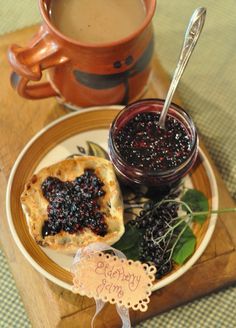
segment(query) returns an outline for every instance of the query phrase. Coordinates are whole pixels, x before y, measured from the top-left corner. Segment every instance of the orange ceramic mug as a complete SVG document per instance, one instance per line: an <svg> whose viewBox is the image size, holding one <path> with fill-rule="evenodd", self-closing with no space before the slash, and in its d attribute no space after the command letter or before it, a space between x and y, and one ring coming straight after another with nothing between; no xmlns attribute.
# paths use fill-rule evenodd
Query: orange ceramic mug
<svg viewBox="0 0 236 328"><path fill-rule="evenodd" d="M57 96L60 102L72 107L81 107L97 105L126 104L140 97L146 85L150 72L150 63L153 51L153 34L151 22L155 9L156 0L144 0L146 8L146 16L142 24L134 33L123 39L107 44L86 44L78 42L65 36L55 28L50 20L49 12L51 0L39 0L39 4L43 22L38 31L27 47L24 48L13 44L8 51L8 57L13 70L11 77L11 83L21 96L30 99L36 99ZM45 68L47 72L48 82L31 84L29 81L39 81Z"/></svg>

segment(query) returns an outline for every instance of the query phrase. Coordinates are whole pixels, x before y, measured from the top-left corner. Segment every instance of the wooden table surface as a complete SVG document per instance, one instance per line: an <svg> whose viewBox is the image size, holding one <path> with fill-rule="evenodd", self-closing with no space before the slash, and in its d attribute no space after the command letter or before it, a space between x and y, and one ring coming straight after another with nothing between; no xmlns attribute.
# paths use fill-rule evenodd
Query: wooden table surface
<svg viewBox="0 0 236 328"><path fill-rule="evenodd" d="M81 297L53 284L33 269L20 252L17 247L9 231L5 211L5 192L8 178L12 167L23 146L42 128L55 119L68 112L52 98L38 101L30 101L19 97L11 87L9 82L10 68L7 62L6 53L8 46L13 43L26 44L36 29L33 27L0 37L0 60L1 64L0 83L0 111L1 115L0 128L0 181L1 185L0 192L0 234L1 246L5 252L17 285L33 327L47 328L60 327L79 327L88 327L95 310L93 301L85 297ZM206 250L199 260L187 273L171 284L152 294L152 296L148 311L144 313L131 311L132 322L135 323L214 291L231 284L236 281L236 214L225 214L224 216L220 216L213 237ZM156 59L153 63L154 73L145 98L152 97L165 97L168 84L168 79ZM120 321L114 310L114 306L108 304L96 321L96 327L120 327ZM220 207L231 207L235 205L228 192L214 165L212 164L216 175L220 199ZM180 101L176 97L174 102Z"/></svg>

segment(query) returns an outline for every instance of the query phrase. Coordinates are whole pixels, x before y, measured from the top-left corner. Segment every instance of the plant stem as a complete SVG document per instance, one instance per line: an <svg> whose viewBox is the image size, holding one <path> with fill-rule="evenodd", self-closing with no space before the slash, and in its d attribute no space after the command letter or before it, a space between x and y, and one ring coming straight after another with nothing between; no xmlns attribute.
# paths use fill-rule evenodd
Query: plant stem
<svg viewBox="0 0 236 328"><path fill-rule="evenodd" d="M236 208L224 208L226 209L213 210L207 211L193 212L191 213L193 217L194 216L202 215L217 214L225 213L229 212L227 213L232 212L236 212Z"/></svg>
<svg viewBox="0 0 236 328"><path fill-rule="evenodd" d="M189 214L187 214L185 215L177 218L180 219L174 226L172 226L169 228L168 229L164 235L155 239L153 239L153 240L156 246L157 245L170 233L170 232L175 230L180 224L185 223L187 226L188 224L188 223L192 221L192 216ZM187 220L185 219L186 217L187 219Z"/></svg>
<svg viewBox="0 0 236 328"><path fill-rule="evenodd" d="M189 211L187 212L193 213L191 209L188 205L188 204L180 200L177 200L167 199L162 201L158 204L169 203L173 203L185 206L185 208Z"/></svg>

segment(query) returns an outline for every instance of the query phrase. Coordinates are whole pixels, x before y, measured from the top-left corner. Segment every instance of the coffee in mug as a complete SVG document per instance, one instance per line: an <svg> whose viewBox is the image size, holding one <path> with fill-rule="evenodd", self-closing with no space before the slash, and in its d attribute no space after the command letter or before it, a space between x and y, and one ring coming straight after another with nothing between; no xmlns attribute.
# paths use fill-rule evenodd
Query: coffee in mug
<svg viewBox="0 0 236 328"><path fill-rule="evenodd" d="M59 102L71 108L92 106L130 103L141 97L147 85L151 70L151 60L153 52L153 31L151 21L155 11L156 0L39 0L39 6L43 22L37 33L25 48L15 44L10 47L8 53L9 61L13 69L11 76L11 84L21 96L30 99L37 99L56 96ZM46 70L47 82L43 83L36 83L42 78L42 70Z"/></svg>
<svg viewBox="0 0 236 328"><path fill-rule="evenodd" d="M50 8L50 18L52 23L61 33L70 38L83 43L94 43L98 44L112 42L120 40L128 36L137 30L144 20L146 15L146 8L144 2L141 0L52 0Z"/></svg>

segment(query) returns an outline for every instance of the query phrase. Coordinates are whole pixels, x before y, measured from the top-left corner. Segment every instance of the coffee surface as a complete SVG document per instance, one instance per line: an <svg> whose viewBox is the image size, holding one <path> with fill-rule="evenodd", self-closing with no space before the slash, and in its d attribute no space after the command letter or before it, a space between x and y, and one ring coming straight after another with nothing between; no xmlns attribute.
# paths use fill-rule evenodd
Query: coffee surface
<svg viewBox="0 0 236 328"><path fill-rule="evenodd" d="M50 17L53 24L62 34L77 41L85 43L106 43L119 40L128 36L138 29L144 20L146 15L145 5L143 0L54 0L51 2Z"/></svg>

